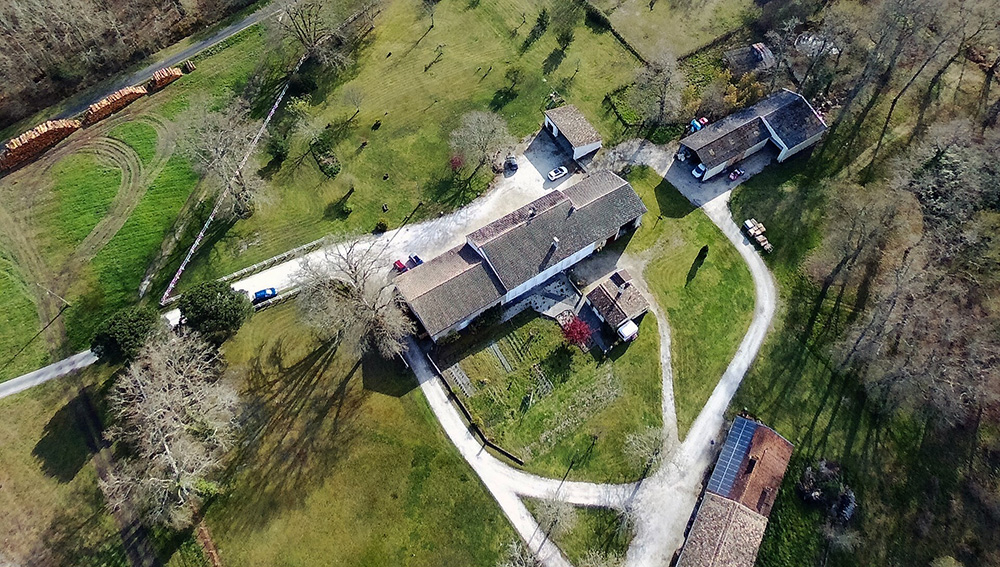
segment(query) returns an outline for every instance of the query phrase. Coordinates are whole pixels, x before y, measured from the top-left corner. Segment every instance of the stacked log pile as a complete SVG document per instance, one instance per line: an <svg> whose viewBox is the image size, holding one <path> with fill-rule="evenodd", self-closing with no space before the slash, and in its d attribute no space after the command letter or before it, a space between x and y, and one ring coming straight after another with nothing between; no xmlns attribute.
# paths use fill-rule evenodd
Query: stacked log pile
<svg viewBox="0 0 1000 567"><path fill-rule="evenodd" d="M8 141L0 154L0 171L12 169L34 158L82 127L80 121L59 119L48 121Z"/></svg>
<svg viewBox="0 0 1000 567"><path fill-rule="evenodd" d="M83 124L87 126L91 125L103 119L120 110L148 93L144 86L138 86L136 87L127 87L116 92L96 103L92 104L84 114L83 119Z"/></svg>
<svg viewBox="0 0 1000 567"><path fill-rule="evenodd" d="M161 69L155 72L147 84L147 89L150 91L155 91L160 89L181 77L183 74L181 70L177 68L170 67Z"/></svg>

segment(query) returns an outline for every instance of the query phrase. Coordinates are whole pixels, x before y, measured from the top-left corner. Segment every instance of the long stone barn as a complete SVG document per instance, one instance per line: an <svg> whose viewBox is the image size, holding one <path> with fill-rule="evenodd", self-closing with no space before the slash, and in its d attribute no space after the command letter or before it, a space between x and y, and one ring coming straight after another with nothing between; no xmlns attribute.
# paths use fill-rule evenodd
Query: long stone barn
<svg viewBox="0 0 1000 567"><path fill-rule="evenodd" d="M465 243L398 276L395 283L399 291L431 339L435 341L463 329L476 317L490 308L513 302L558 273L571 267L604 246L638 227L647 209L629 182L609 171L597 171L569 188L553 191L468 235Z"/></svg>

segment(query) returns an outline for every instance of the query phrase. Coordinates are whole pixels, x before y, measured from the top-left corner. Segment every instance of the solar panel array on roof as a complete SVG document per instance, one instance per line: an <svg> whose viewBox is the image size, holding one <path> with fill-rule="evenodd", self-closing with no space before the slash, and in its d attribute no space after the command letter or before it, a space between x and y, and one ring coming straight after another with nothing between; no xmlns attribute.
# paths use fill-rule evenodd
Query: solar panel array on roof
<svg viewBox="0 0 1000 567"><path fill-rule="evenodd" d="M754 434L758 426L756 422L737 416L730 430L715 468L709 481L707 490L724 497L729 497L742 462L748 452Z"/></svg>

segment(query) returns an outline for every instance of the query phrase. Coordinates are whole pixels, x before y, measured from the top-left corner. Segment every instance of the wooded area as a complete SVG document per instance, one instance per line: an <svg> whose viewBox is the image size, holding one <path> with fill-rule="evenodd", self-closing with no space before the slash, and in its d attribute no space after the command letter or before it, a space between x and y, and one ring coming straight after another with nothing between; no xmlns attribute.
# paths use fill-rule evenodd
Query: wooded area
<svg viewBox="0 0 1000 567"><path fill-rule="evenodd" d="M0 4L0 71L4 81L0 94L0 130L101 80L181 38L249 4L249 0L196 0L192 2L177 0L142 0L128 1L70 0L55 2L40 0L17 0Z"/></svg>

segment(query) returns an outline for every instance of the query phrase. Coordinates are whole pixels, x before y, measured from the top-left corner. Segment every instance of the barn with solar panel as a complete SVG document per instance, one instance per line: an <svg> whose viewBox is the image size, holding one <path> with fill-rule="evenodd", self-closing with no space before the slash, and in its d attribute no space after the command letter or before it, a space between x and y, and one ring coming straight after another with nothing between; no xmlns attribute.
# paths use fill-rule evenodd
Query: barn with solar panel
<svg viewBox="0 0 1000 567"><path fill-rule="evenodd" d="M767 523L767 519L776 499L793 450L792 444L770 428L753 420L740 416L735 419L706 488L706 493L700 504L677 565L681 567L753 567Z"/></svg>

